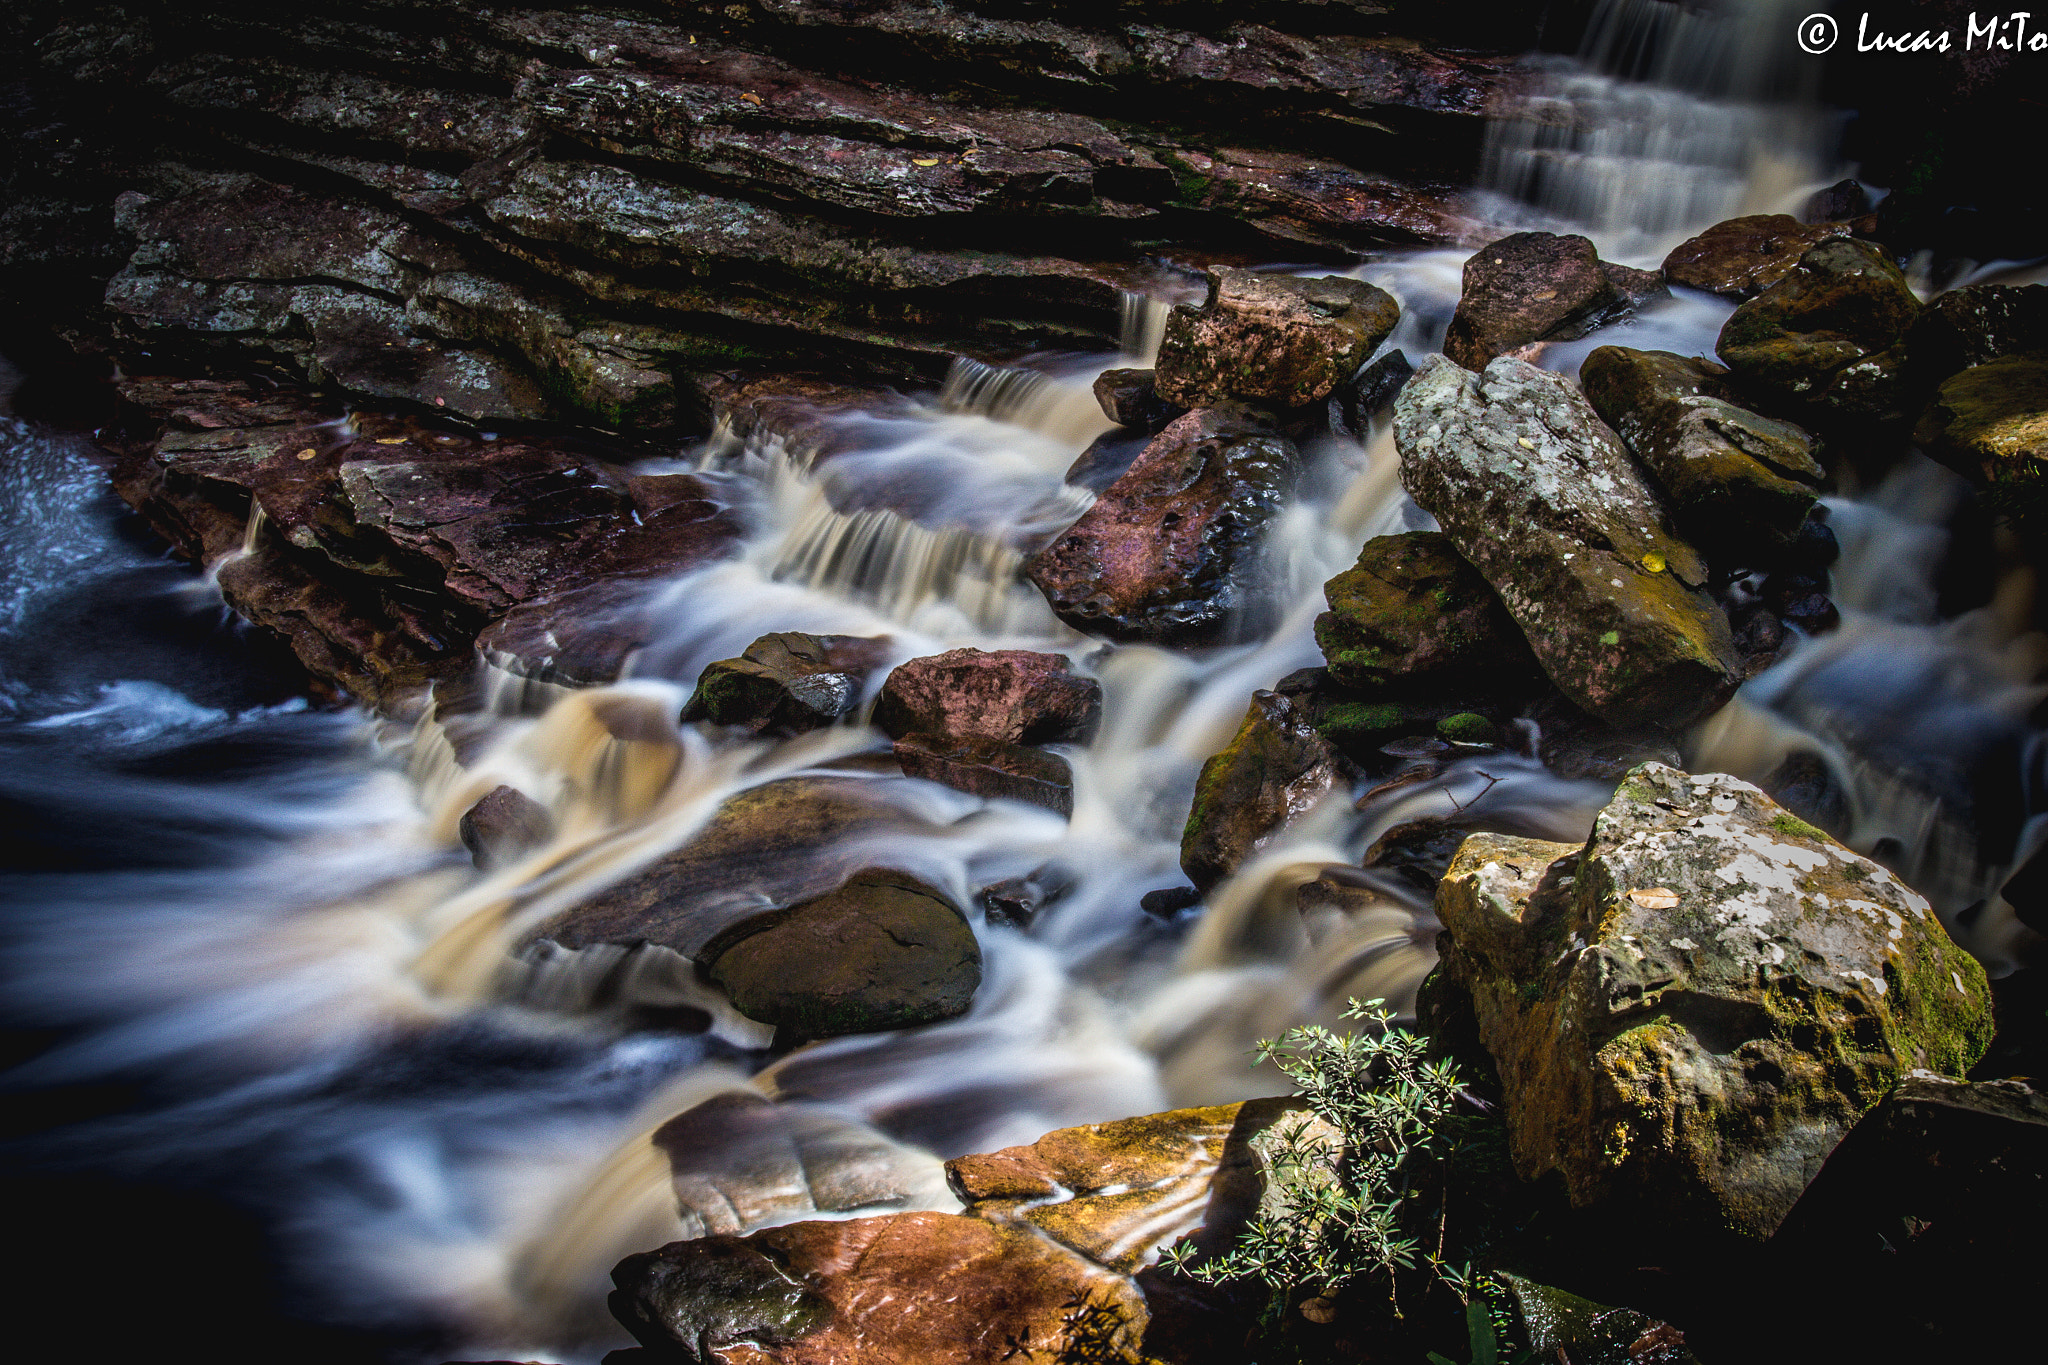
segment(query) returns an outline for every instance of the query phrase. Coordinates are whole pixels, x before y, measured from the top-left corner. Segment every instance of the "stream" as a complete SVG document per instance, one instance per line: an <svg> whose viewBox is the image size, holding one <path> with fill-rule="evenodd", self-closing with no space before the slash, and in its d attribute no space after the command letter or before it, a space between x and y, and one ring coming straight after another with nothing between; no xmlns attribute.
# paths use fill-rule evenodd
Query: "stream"
<svg viewBox="0 0 2048 1365"><path fill-rule="evenodd" d="M1089 388L1102 369L1147 364L1166 305L1132 298L1122 354L1036 356L1004 371L961 360L945 387L841 418L836 456L718 433L646 471L698 470L749 527L735 555L647 592L656 634L616 685L576 691L484 665L481 709L403 724L297 697L278 647L231 617L204 572L171 559L107 489L104 461L84 438L0 420L0 799L5 801L6 1162L18 1220L47 1231L23 1290L89 1330L236 1359L594 1360L631 1341L603 1310L614 1262L685 1234L653 1129L703 1098L743 1090L884 1136L916 1163L1031 1141L1051 1128L1280 1091L1248 1058L1253 1042L1373 996L1410 1011L1438 930L1426 888L1358 865L1380 834L1425 815L1542 839L1582 840L1611 788L1546 770L1529 721L1509 745L1369 799L1338 789L1193 910L1163 919L1139 908L1145 892L1182 885L1177 849L1198 768L1233 735L1253 691L1321 661L1312 632L1325 583L1373 536L1435 524L1403 493L1386 411L1356 440L1320 438L1266 548L1272 626L1253 643L1195 652L1100 644L1062 626L1018 569L1092 501L1062 475L1108 424ZM1838 838L1896 867L1995 976L2019 966L2028 936L1996 888L2048 835L2048 752L2033 724L2048 641L2032 629L2034 582L1971 527L1968 485L1916 455L1885 470L1843 460L1827 509L1843 550L1829 586L1842 626L1796 645L1685 739L1688 765L1762 782L1797 757L1829 775ZM514 954L525 928L688 841L726 796L773 779L821 772L863 779L900 819L865 846L969 906L986 973L969 1013L935 1025L775 1051L767 1032L657 954ZM1581 136L1560 145L1554 119L1503 117L1489 145L1481 204L1499 222L1588 232L1608 259L1653 267L1673 242L1735 212L1783 210L1838 175L1825 156L1835 125L1799 91L1626 56L1673 45L1629 39L1630 5L1609 4L1583 58L1552 59L1535 100L1570 105ZM1104 688L1099 738L1061 751L1074 768L1073 818L896 776L879 732L857 724L775 742L676 724L699 671L773 630L889 637L885 666L963 646L1060 652ZM1402 302L1394 347L1416 362L1441 346L1467 252L1437 249L1370 260L1353 270ZM1599 343L1708 355L1732 304L1688 291L1540 360L1568 373ZM534 795L556 818L552 842L493 872L478 872L454 835L460 814L500 782ZM1302 920L1294 891L1333 869L1382 893L1378 909L1336 931ZM1026 930L982 918L980 888L1043 873L1065 886ZM595 707L643 716L648 741L612 739ZM923 1206L958 1207L934 1177ZM1743 13L1789 32L1768 3Z"/></svg>

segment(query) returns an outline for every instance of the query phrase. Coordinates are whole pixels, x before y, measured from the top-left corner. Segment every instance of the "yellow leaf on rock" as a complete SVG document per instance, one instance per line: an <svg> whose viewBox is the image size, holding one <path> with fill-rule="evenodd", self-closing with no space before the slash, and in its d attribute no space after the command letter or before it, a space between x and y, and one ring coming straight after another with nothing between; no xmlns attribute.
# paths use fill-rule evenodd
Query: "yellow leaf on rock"
<svg viewBox="0 0 2048 1365"><path fill-rule="evenodd" d="M312 448L308 448L297 452L296 457L298 460L305 461L312 460L316 455L316 450Z"/></svg>
<svg viewBox="0 0 2048 1365"><path fill-rule="evenodd" d="M743 101L758 106L763 103L762 97L755 93L751 92L745 92L738 97Z"/></svg>
<svg viewBox="0 0 2048 1365"><path fill-rule="evenodd" d="M374 443L381 445L395 445L405 443L406 438L402 437L396 437L392 438L377 438Z"/></svg>
<svg viewBox="0 0 2048 1365"><path fill-rule="evenodd" d="M917 166L924 167L934 166L938 164L938 160L935 158L926 159L912 158L912 164Z"/></svg>
<svg viewBox="0 0 2048 1365"><path fill-rule="evenodd" d="M1645 889L1633 890L1628 893L1629 899L1639 906L1646 909L1672 909L1678 906L1680 899L1677 893L1665 887L1654 887Z"/></svg>
<svg viewBox="0 0 2048 1365"><path fill-rule="evenodd" d="M1645 554L1640 561L1645 568L1654 573L1663 571L1666 567L1665 557L1660 552L1652 551Z"/></svg>

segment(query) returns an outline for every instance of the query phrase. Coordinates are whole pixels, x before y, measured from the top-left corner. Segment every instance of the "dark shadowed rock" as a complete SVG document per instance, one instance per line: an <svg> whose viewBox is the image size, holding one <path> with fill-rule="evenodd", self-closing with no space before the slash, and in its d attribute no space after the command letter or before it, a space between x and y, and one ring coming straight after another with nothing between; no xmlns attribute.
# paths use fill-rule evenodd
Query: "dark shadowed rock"
<svg viewBox="0 0 2048 1365"><path fill-rule="evenodd" d="M1395 425L1406 488L1437 519L1458 550L1494 587L1551 679L1574 703L1614 724L1683 725L1720 705L1735 687L1737 661L1726 618L1706 591L1707 571L1698 553L1673 533L1668 514L1622 445L1567 378L1503 356L1478 377L1439 357L1427 361L1396 402Z"/></svg>
<svg viewBox="0 0 2048 1365"><path fill-rule="evenodd" d="M1093 393L1105 414L1120 425L1149 433L1156 432L1186 411L1186 407L1167 402L1157 392L1154 371L1137 369L1110 369L1100 374L1093 383Z"/></svg>
<svg viewBox="0 0 2048 1365"><path fill-rule="evenodd" d="M1784 278L1806 252L1821 242L1850 235L1846 224L1829 220L1804 223L1788 214L1748 215L1721 222L1674 248L1662 265L1669 282L1728 297L1746 300Z"/></svg>
<svg viewBox="0 0 2048 1365"><path fill-rule="evenodd" d="M1824 475L1806 433L1796 426L1759 416L1735 404L1723 366L1666 352L1645 352L1610 346L1596 349L1585 359L1579 376L1586 398L1658 481L1681 533L1709 553L1734 555L1783 549L1801 533Z"/></svg>
<svg viewBox="0 0 2048 1365"><path fill-rule="evenodd" d="M1925 452L1974 480L2037 484L2048 461L2048 351L2000 357L1952 376L1942 384L1914 430L1914 440Z"/></svg>
<svg viewBox="0 0 2048 1365"><path fill-rule="evenodd" d="M1799 221L1804 224L1840 223L1860 217L1869 212L1870 202L1868 191L1855 179L1845 179L1810 195L1799 214Z"/></svg>
<svg viewBox="0 0 2048 1365"><path fill-rule="evenodd" d="M875 705L873 723L885 733L898 738L913 733L985 738L1011 744L1087 743L1100 721L1101 687L1096 680L1073 673L1066 656L1019 650L986 651L965 648L907 661L890 672Z"/></svg>
<svg viewBox="0 0 2048 1365"><path fill-rule="evenodd" d="M1331 790L1337 775L1337 755L1296 702L1275 692L1257 692L1232 743L1203 764L1181 843L1181 867L1195 887L1205 892L1234 872L1288 822L1306 812Z"/></svg>
<svg viewBox="0 0 2048 1365"><path fill-rule="evenodd" d="M1355 566L1325 583L1324 594L1332 609L1316 619L1316 638L1336 684L1392 695L1439 691L1447 686L1476 693L1523 687L1538 671L1519 631L1491 587L1441 533L1415 532L1367 541Z"/></svg>
<svg viewBox="0 0 2048 1365"><path fill-rule="evenodd" d="M1070 817L1073 805L1072 770L1065 759L1043 750L976 735L913 733L897 739L892 750L905 775L935 781L973 795L1030 802Z"/></svg>
<svg viewBox="0 0 2048 1365"><path fill-rule="evenodd" d="M794 735L837 723L858 707L866 678L886 655L887 640L780 632L755 640L740 657L707 665L681 717L685 723L702 720L718 725L741 726L753 733Z"/></svg>
<svg viewBox="0 0 2048 1365"><path fill-rule="evenodd" d="M1342 277L1301 278L1222 268L1210 275L1210 295L1203 306L1178 305L1168 319L1155 368L1155 384L1162 399L1190 408L1207 407L1232 399L1277 408L1294 408L1321 400L1357 372L1397 323L1400 309L1391 296L1371 284Z"/></svg>
<svg viewBox="0 0 2048 1365"><path fill-rule="evenodd" d="M791 1038L815 1038L912 1026L955 1016L967 1010L981 977L980 950L962 914L938 891L902 873L868 869L822 896L753 918L709 943L699 957L709 978L724 989L742 1014L785 1031Z"/></svg>
<svg viewBox="0 0 2048 1365"><path fill-rule="evenodd" d="M1235 637L1257 624L1260 547L1266 527L1292 489L1299 467L1299 453L1260 413L1232 405L1195 410L1165 427L1131 466L1070 529L1027 564L1025 571L1068 625L1116 640L1180 646L1215 644Z"/></svg>
<svg viewBox="0 0 2048 1365"><path fill-rule="evenodd" d="M1742 384L1785 403L1860 416L1887 405L1903 381L1903 353L1894 349L1922 309L1902 273L1878 247L1846 238L1814 246L1778 281L1736 309L1721 331L1716 350Z"/></svg>
<svg viewBox="0 0 2048 1365"><path fill-rule="evenodd" d="M1446 337L1443 354L1468 369L1481 370L1495 357L1534 343L1575 339L1622 316L1664 290L1654 274L1602 262L1589 238L1526 231L1503 238L1480 249L1465 263L1461 296Z"/></svg>
<svg viewBox="0 0 2048 1365"><path fill-rule="evenodd" d="M2048 286L1975 285L1946 292L1931 300L1906 332L1906 348L1914 374L1933 384L1959 371L2005 356L2031 351L2048 351Z"/></svg>
<svg viewBox="0 0 2048 1365"><path fill-rule="evenodd" d="M1526 1180L1556 1169L1578 1205L1618 1200L1630 1210L1768 1238L1844 1134L1915 1067L1958 1076L1976 1062L1991 1038L1989 992L1977 962L1952 943L1923 898L1739 780L1646 764L1626 778L1583 847L1476 833L1461 847L1437 895L1444 973L1470 991L1485 1045L1499 1066L1516 1168Z"/></svg>
<svg viewBox="0 0 2048 1365"><path fill-rule="evenodd" d="M1337 389L1329 400L1328 421L1332 431L1349 439L1362 441L1366 438L1372 417L1391 402L1413 373L1413 367L1401 350L1393 350L1373 362Z"/></svg>
<svg viewBox="0 0 2048 1365"><path fill-rule="evenodd" d="M459 823L459 837L479 869L490 870L544 844L553 834L553 820L545 807L511 786L499 785L464 812Z"/></svg>
<svg viewBox="0 0 2048 1365"><path fill-rule="evenodd" d="M1074 872L1063 864L1055 862L1046 864L1023 876L1007 878L982 888L978 895L989 923L1005 925L1022 930L1029 929L1039 915L1059 902L1077 884Z"/></svg>

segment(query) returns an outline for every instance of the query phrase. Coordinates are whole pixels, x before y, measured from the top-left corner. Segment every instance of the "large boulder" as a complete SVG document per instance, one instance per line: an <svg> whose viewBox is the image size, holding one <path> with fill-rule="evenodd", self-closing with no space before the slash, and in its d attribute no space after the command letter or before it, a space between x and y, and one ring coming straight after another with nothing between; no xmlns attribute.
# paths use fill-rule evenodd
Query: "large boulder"
<svg viewBox="0 0 2048 1365"><path fill-rule="evenodd" d="M1331 609L1318 617L1314 629L1332 680L1344 687L1411 693L1436 692L1447 686L1472 692L1497 691L1525 683L1537 672L1523 637L1492 588L1440 532L1413 532L1368 540L1355 566L1325 583L1324 594Z"/></svg>
<svg viewBox="0 0 2048 1365"><path fill-rule="evenodd" d="M1915 428L1914 440L1929 454L1973 479L1985 482L2018 481L2037 484L2048 461L2048 350L2001 357L1962 371L1943 382Z"/></svg>
<svg viewBox="0 0 2048 1365"><path fill-rule="evenodd" d="M1663 274L1672 283L1731 298L1748 299L1790 273L1805 253L1822 242L1850 235L1850 225L1835 220L1806 224L1788 214L1757 214L1723 221L1675 247L1663 261Z"/></svg>
<svg viewBox="0 0 2048 1365"><path fill-rule="evenodd" d="M857 709L866 677L883 661L887 640L779 632L756 639L739 657L707 664L681 717L686 723L699 720L774 735L793 735L835 724Z"/></svg>
<svg viewBox="0 0 2048 1365"><path fill-rule="evenodd" d="M1221 643L1257 628L1262 548L1266 528L1293 488L1301 460L1294 444L1273 430L1266 416L1234 404L1195 410L1169 424L1079 520L1025 567L1061 619L1074 628L1124 642L1193 647Z"/></svg>
<svg viewBox="0 0 2048 1365"><path fill-rule="evenodd" d="M1444 975L1470 997L1481 1036L1501 1075L1516 1169L1527 1179L1557 1170L1575 1203L1619 1206L1763 1239L1777 1228L1840 1139L1912 1069L1962 1075L1988 1047L1993 1022L1983 969L1952 942L1926 902L1877 864L1851 852L1738 779L1649 763L1629 774L1581 847L1482 833L1465 841L1437 894Z"/></svg>
<svg viewBox="0 0 2048 1365"><path fill-rule="evenodd" d="M1582 364L1580 378L1587 399L1661 485L1680 531L1703 549L1737 555L1785 548L1797 538L1813 506L1824 472L1812 455L1812 441L1799 427L1757 415L1739 406L1725 380L1728 370L1710 362L1659 351L1647 352L1606 345L1593 351Z"/></svg>
<svg viewBox="0 0 2048 1365"><path fill-rule="evenodd" d="M1343 277L1301 278L1224 268L1209 275L1209 296L1202 307L1176 306L1166 324L1156 364L1155 381L1158 397L1187 408L1206 407L1229 400L1290 409L1322 400L1363 366L1399 320L1399 306L1389 294L1366 282Z"/></svg>
<svg viewBox="0 0 2048 1365"><path fill-rule="evenodd" d="M1549 676L1574 703L1615 725L1684 725L1719 706L1734 689L1738 665L1727 619L1706 592L1707 569L1699 554L1672 531L1669 515L1622 444L1567 378L1503 356L1477 376L1441 357L1431 357L1396 400L1395 429L1404 485L1497 592Z"/></svg>
<svg viewBox="0 0 2048 1365"><path fill-rule="evenodd" d="M1665 290L1656 274L1600 261L1593 243L1583 236L1524 231L1499 240L1477 250L1464 266L1462 293L1444 342L1444 354L1467 369L1482 370L1494 357L1537 343L1576 339L1620 317Z"/></svg>
<svg viewBox="0 0 2048 1365"><path fill-rule="evenodd" d="M1196 888L1206 891L1225 879L1290 822L1328 795L1337 778L1337 753L1314 725L1308 711L1292 698L1275 692L1256 691L1239 730L1226 749L1208 759L1202 767L1181 842L1181 867Z"/></svg>
<svg viewBox="0 0 2048 1365"><path fill-rule="evenodd" d="M1721 331L1716 350L1744 386L1782 403L1853 417L1886 417L1904 400L1905 366L1901 337L1922 309L1901 271L1877 246L1842 238L1811 248L1783 278L1735 310Z"/></svg>
<svg viewBox="0 0 2048 1365"><path fill-rule="evenodd" d="M742 1014L800 1039L900 1028L956 1016L967 1009L981 980L981 953L963 914L940 891L906 874L869 868L823 896L749 918L706 945L697 958L709 979L722 988Z"/></svg>
<svg viewBox="0 0 2048 1365"><path fill-rule="evenodd" d="M1957 372L2005 356L2031 351L2048 351L2048 285L2021 286L1977 285L1947 291L1929 302L1907 331L1906 345L1914 373L1931 383Z"/></svg>
<svg viewBox="0 0 2048 1365"><path fill-rule="evenodd" d="M982 738L1010 744L1085 743L1092 738L1101 716L1100 682L1073 672L1066 656L1020 650L986 651L964 648L906 661L888 674L874 707L873 724L893 738L919 733Z"/></svg>

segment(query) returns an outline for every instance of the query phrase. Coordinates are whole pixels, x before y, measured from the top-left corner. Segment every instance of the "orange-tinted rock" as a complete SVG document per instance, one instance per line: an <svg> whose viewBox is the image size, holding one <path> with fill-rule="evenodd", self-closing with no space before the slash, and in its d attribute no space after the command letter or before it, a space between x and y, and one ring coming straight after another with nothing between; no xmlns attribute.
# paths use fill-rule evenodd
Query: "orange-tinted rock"
<svg viewBox="0 0 2048 1365"><path fill-rule="evenodd" d="M1719 223L1674 248L1663 263L1664 276L1673 283L1732 298L1747 299L1785 278L1807 251L1824 241L1850 235L1849 224L1833 221L1806 224L1788 214L1742 216Z"/></svg>

